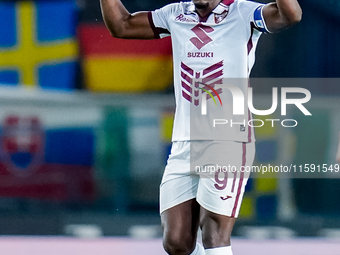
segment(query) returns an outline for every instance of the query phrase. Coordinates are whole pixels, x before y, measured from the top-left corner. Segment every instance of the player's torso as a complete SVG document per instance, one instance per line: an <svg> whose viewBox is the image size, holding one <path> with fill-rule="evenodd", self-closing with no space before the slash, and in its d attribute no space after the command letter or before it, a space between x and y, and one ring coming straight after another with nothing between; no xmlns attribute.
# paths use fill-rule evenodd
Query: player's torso
<svg viewBox="0 0 340 255"><path fill-rule="evenodd" d="M233 99L231 93L225 89L217 88L219 84L223 84L229 80L239 87L243 94L247 94L249 66L248 60L249 44L252 35L250 24L246 25L239 14L236 3L229 6L219 5L206 21L200 20L197 13L190 11L190 4L181 3L183 8L174 13L170 19L170 27L173 47L174 65L174 80L177 105L174 134L174 140L181 140L183 136L192 140L228 140L249 141L249 131L244 125L212 127L214 119L221 118L229 120L233 119L240 122L244 119L248 122L248 112L243 116L234 117L232 111L232 105ZM203 96L207 98L207 115L201 116ZM215 100L208 96L203 89L209 91ZM219 97L223 103L216 105L215 101L219 102ZM204 84L197 84L197 79ZM213 88L219 95L214 94ZM206 88L205 84L211 86ZM239 78L238 82L234 78Z"/></svg>
<svg viewBox="0 0 340 255"><path fill-rule="evenodd" d="M251 36L250 31L250 25L246 25L241 18L235 3L230 6L225 6L219 5L209 17L206 21L200 20L198 14L192 11L192 3L182 3L181 11L174 13L170 20L170 27L173 46L174 65L175 69L183 63L190 68L203 77L208 73L208 70L204 72L205 69L209 69L214 65L219 63L224 72L220 76L231 78L248 77L248 58L247 45Z"/></svg>

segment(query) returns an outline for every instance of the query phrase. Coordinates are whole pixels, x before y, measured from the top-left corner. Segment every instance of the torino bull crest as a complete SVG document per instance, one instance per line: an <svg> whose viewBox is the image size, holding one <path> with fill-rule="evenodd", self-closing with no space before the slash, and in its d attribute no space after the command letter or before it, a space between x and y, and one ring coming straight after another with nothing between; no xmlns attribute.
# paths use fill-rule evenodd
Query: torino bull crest
<svg viewBox="0 0 340 255"><path fill-rule="evenodd" d="M8 170L9 171L17 175L24 176L30 175L43 161L43 156L45 140L45 136L43 130L40 120L36 117L21 117L12 115L5 118L3 125L1 139L1 155Z"/></svg>

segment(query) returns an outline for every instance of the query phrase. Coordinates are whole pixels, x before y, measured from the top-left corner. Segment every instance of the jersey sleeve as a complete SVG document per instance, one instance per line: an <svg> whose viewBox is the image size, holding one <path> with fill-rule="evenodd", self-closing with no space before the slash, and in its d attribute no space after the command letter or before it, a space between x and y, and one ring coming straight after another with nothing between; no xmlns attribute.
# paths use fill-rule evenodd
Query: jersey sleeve
<svg viewBox="0 0 340 255"><path fill-rule="evenodd" d="M170 4L158 9L154 10L156 11L149 12L149 21L150 25L154 32L155 36L155 38L162 38L170 35L171 30L169 24L169 19L171 16L175 11L178 5L174 4Z"/></svg>
<svg viewBox="0 0 340 255"><path fill-rule="evenodd" d="M261 32L266 33L270 33L270 32L267 27L265 20L263 16L263 9L265 5L260 3L249 1L244 1L244 0L239 2L239 6L238 6L240 14L246 24L252 24L255 29Z"/></svg>

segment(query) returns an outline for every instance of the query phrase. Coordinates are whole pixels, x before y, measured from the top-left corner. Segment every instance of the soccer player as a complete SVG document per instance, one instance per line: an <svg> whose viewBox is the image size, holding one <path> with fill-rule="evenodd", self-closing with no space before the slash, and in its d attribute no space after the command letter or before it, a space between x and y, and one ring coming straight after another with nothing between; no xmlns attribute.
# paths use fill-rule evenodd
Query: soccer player
<svg viewBox="0 0 340 255"><path fill-rule="evenodd" d="M229 164L237 169L252 165L255 151L253 130L240 122L231 127L221 136L214 132L198 133L205 127L203 115L202 120L198 118L205 96L205 103L210 104L217 99L227 105L231 105L226 89L217 88L217 84L222 84L220 79L237 78L248 78L255 59L255 49L259 38L262 33L276 32L293 25L301 20L302 12L297 0L277 0L273 3L265 4L242 0L195 0L170 4L151 12L139 12L130 14L119 0L101 0L102 14L107 27L114 37L130 39L153 39L171 36L173 48L174 80L176 109L172 141L172 148L160 187L160 208L163 231L163 245L166 252L172 255L231 255L230 237L235 220L238 215L247 179L243 172L215 173L212 178L195 178L190 174L191 165L208 166L214 159L218 163ZM195 241L199 226L202 231L203 247ZM192 133L194 124L203 128L197 130L197 136ZM238 87L243 93L246 89L242 83ZM227 107L223 107L222 113L230 114ZM250 117L247 113L246 120Z"/></svg>

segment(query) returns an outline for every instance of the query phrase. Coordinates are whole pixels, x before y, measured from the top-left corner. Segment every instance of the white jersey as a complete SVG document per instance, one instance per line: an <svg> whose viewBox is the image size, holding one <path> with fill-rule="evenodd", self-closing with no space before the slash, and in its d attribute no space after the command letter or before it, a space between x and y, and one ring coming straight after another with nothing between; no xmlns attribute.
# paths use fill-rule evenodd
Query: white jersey
<svg viewBox="0 0 340 255"><path fill-rule="evenodd" d="M245 142L250 142L254 140L253 131L248 124L250 116L247 105L247 96L248 78L255 61L255 49L259 38L262 32L268 32L262 13L263 4L241 0L223 0L206 19L201 19L195 10L195 5L191 2L183 2L171 4L149 13L149 20L157 38L162 38L171 34L173 50L174 82L176 102L176 109L172 141L196 140L225 140ZM244 114L234 116L233 111L233 97L230 89L222 88L218 85L227 83L233 83L244 96Z"/></svg>

